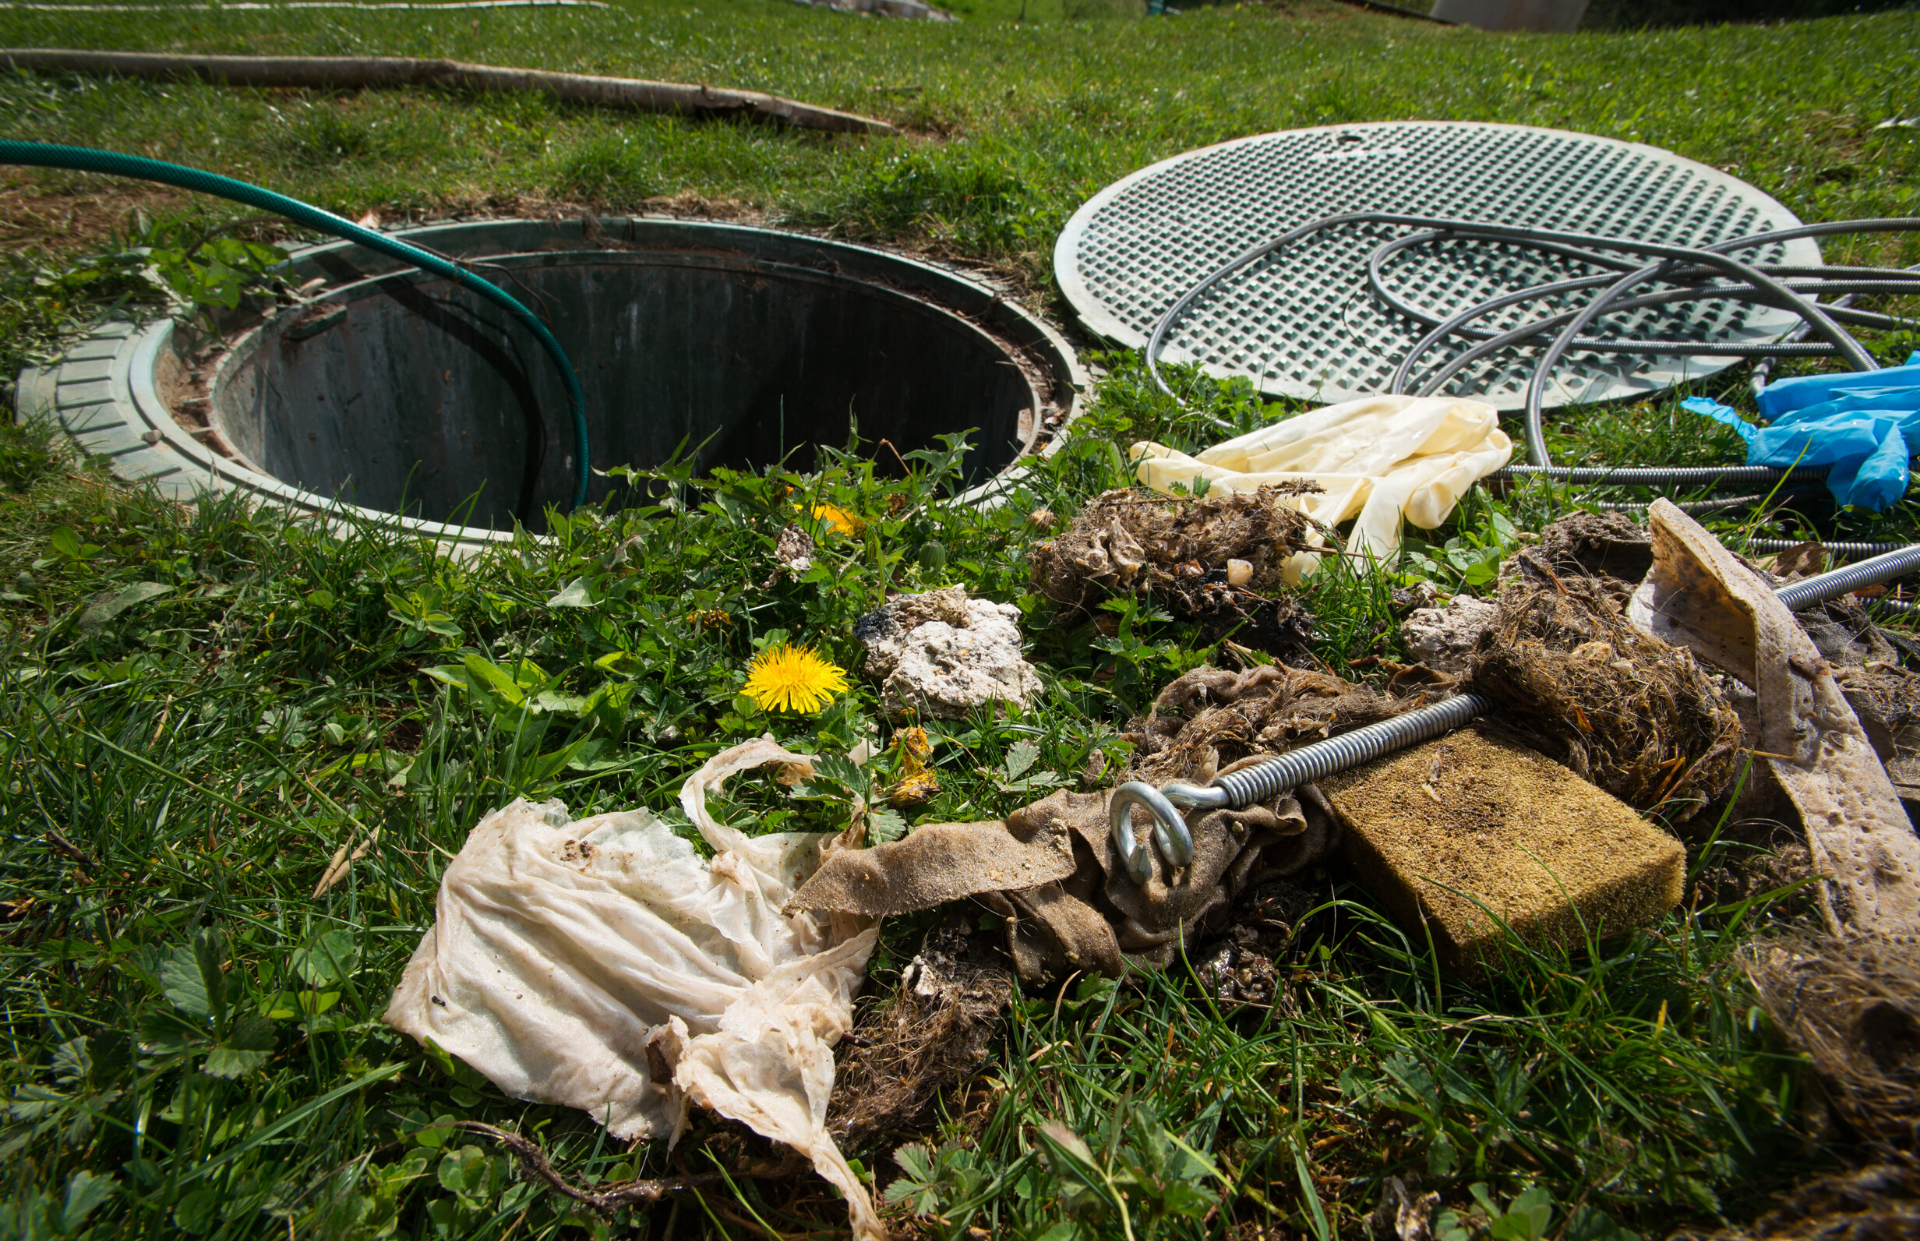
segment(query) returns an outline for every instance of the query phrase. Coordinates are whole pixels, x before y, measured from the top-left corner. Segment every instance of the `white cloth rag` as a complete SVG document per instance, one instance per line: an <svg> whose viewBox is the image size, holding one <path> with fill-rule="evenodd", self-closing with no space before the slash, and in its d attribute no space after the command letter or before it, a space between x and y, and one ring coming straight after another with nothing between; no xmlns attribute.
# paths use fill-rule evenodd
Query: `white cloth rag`
<svg viewBox="0 0 1920 1241"><path fill-rule="evenodd" d="M869 1197L825 1128L834 1075L832 1046L852 1025L851 1004L878 934L878 923L782 915L780 910L835 842L831 833L784 833L750 837L710 817L706 794L736 772L769 764L793 765L810 776L811 762L764 737L718 754L684 783L682 808L716 853L711 862L644 808L570 821L562 803L518 801L483 818L443 876L435 917L395 989L385 1021L424 1043L429 1038L516 1098L584 1109L618 1138L679 1137L690 1100L807 1154L817 1171L846 1195L856 1238L875 1241L887 1236ZM672 1076L658 1081L650 1071L650 1053Z"/></svg>
<svg viewBox="0 0 1920 1241"><path fill-rule="evenodd" d="M1144 440L1132 446L1140 481L1155 490L1170 493L1175 482L1191 490L1197 478L1207 478L1211 490L1251 492L1265 485L1302 481L1316 482L1323 491L1292 498L1287 502L1326 527L1354 518L1348 549L1362 556L1388 557L1399 547L1402 518L1426 530L1443 524L1468 486L1510 461L1513 445L1499 428L1497 410L1481 401L1382 395L1353 400L1291 418L1226 441L1192 456ZM1282 566L1287 581L1293 582L1313 568L1318 556L1299 552Z"/></svg>

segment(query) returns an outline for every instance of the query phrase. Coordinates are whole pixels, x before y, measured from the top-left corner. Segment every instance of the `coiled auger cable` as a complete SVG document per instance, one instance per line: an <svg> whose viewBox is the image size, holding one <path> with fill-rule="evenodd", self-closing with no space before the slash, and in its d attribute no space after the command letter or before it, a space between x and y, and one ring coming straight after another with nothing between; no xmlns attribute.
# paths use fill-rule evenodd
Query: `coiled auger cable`
<svg viewBox="0 0 1920 1241"><path fill-rule="evenodd" d="M353 242L474 291L505 310L530 331L558 367L567 392L575 440L574 487L568 511L586 502L590 476L590 440L583 392L573 364L550 330L529 308L503 290L444 257L354 223L332 213L262 187L190 167L119 153L60 145L0 140L0 164L23 165L120 176L165 184L234 201L281 216L303 226Z"/></svg>
<svg viewBox="0 0 1920 1241"><path fill-rule="evenodd" d="M1562 467L1553 465L1544 434L1544 399L1554 366L1570 351L1773 358L1811 356L1837 356L1859 371L1875 370L1877 363L1839 321L1875 328L1912 326L1908 320L1847 307L1821 305L1816 299L1829 294L1920 293L1920 272L1902 268L1750 264L1731 257L1735 252L1802 238L1850 233L1920 231L1920 218L1843 220L1754 234L1694 249L1632 239L1370 211L1315 220L1244 251L1209 273L1177 299L1157 321L1146 346L1146 365L1159 390L1175 397L1157 365L1172 327L1195 301L1234 272L1327 229L1353 225L1384 225L1421 230L1386 240L1367 259L1368 286L1390 309L1430 328L1398 367L1390 391L1404 393L1421 359L1450 336L1472 343L1424 378L1419 395L1430 395L1462 368L1503 348L1544 345L1527 390L1525 435L1529 465L1507 467L1494 477L1546 477L1571 483L1717 487L1825 477L1826 467L1786 470L1773 467ZM1614 274L1585 276L1513 290L1441 319L1396 295L1386 284L1382 266L1393 254L1415 245L1477 240L1513 245L1599 266ZM1817 340L1750 343L1638 340L1585 335L1596 319L1607 313L1702 300L1759 302L1794 312ZM1601 291L1578 310L1558 312L1497 333L1471 324L1507 306L1595 288ZM1634 290L1652 281L1694 284L1630 297Z"/></svg>
<svg viewBox="0 0 1920 1241"><path fill-rule="evenodd" d="M1151 876L1154 863L1143 842L1138 841L1132 825L1132 807L1144 807L1153 819L1152 839L1162 855L1171 866L1187 866L1193 858L1193 844L1181 810L1244 809L1286 791L1447 733L1492 711L1493 701L1470 691L1413 711L1305 746L1247 768L1215 777L1206 788L1176 781L1158 787L1137 780L1121 784L1110 798L1109 825L1135 884L1144 884ZM1776 595L1789 610L1800 611L1920 568L1920 545L1914 545L1779 587Z"/></svg>

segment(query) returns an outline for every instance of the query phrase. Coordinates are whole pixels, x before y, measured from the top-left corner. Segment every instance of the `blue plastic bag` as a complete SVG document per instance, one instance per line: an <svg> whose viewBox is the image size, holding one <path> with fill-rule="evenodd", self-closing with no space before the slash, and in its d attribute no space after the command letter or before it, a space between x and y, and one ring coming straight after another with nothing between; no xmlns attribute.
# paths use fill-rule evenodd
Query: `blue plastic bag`
<svg viewBox="0 0 1920 1241"><path fill-rule="evenodd" d="M1877 371L1801 377L1779 381L1763 390L1757 398L1761 413L1771 423L1763 428L1745 421L1732 409L1706 398L1689 398L1683 407L1733 427L1747 443L1747 464L1780 467L1830 465L1826 484L1837 503L1881 511L1903 497L1908 487L1910 458L1920 451L1920 353L1915 353L1905 366Z"/></svg>

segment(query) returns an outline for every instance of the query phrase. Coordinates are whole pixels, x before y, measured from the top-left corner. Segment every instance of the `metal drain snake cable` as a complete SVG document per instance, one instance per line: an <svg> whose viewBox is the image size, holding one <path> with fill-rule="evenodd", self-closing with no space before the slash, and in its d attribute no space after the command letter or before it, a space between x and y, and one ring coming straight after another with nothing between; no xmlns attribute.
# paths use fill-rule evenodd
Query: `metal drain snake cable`
<svg viewBox="0 0 1920 1241"><path fill-rule="evenodd" d="M1816 225L1746 237L1703 248L1676 247L1619 238L1395 213L1362 212L1326 217L1303 225L1242 252L1198 281L1162 315L1147 344L1147 365L1157 387L1172 396L1156 365L1171 324L1204 292L1235 271L1318 232L1350 224L1380 224L1429 230L1462 239L1497 241L1529 246L1538 245L1556 253L1602 249L1662 258L1653 271L1659 275L1675 260L1713 269L1739 280L1750 281L1784 308L1794 311L1859 369L1876 369L1871 357L1816 306L1796 296L1788 287L1750 266L1730 258L1723 251L1770 244L1813 232L1866 231L1861 226L1873 224L1920 229L1920 220L1851 221L1841 225ZM1619 270L1621 261L1597 255L1591 260ZM1637 285L1645 280L1642 268L1627 271Z"/></svg>
<svg viewBox="0 0 1920 1241"><path fill-rule="evenodd" d="M1193 856L1193 843L1180 810L1245 809L1289 790L1444 734L1491 712L1495 705L1490 698L1467 692L1371 725L1313 743L1247 768L1214 778L1206 788L1175 781L1158 787L1139 781L1124 782L1111 794L1109 830L1119 845L1130 877L1142 886L1152 875L1153 859L1133 830L1132 807L1141 806L1153 819L1152 838L1161 855L1173 867L1189 865ZM1799 611L1920 568L1920 544L1783 586L1775 593L1790 610Z"/></svg>
<svg viewBox="0 0 1920 1241"><path fill-rule="evenodd" d="M1552 369L1571 347L1573 342L1611 303L1645 281L1661 275L1665 265L1659 263L1628 273L1598 295L1571 319L1537 362L1527 395L1526 432L1530 461L1537 466L1551 465L1544 434L1544 398ZM1779 241L1845 232L1920 231L1920 218L1844 221L1775 231L1721 243L1701 253L1754 247ZM1788 293L1788 300L1773 303L1800 315L1814 333L1828 337L1857 372L1878 370L1878 365L1862 346L1815 304ZM1776 284L1772 288L1762 285L1755 292L1775 292L1786 287Z"/></svg>
<svg viewBox="0 0 1920 1241"><path fill-rule="evenodd" d="M398 239L363 227L332 213L265 188L190 167L119 153L60 145L0 140L0 164L34 166L127 177L165 184L234 201L282 216L308 228L350 241L476 292L511 314L532 333L557 366L566 387L574 431L576 464L574 490L567 512L586 502L590 476L590 441L583 390L570 359L544 323L515 297L453 262Z"/></svg>
<svg viewBox="0 0 1920 1241"><path fill-rule="evenodd" d="M1421 240L1455 239L1503 242L1575 258L1624 273L1561 281L1506 293L1440 321L1423 313L1412 313L1416 321L1435 324L1397 371L1393 391L1402 391L1419 356L1478 317L1513 304L1580 289L1601 288L1605 291L1580 311L1563 312L1500 334L1462 333L1486 336L1422 388L1425 396L1463 366L1497 349L1538 340L1546 328L1562 326L1529 384L1527 435L1530 465L1506 467L1495 476L1519 478L1543 476L1571 483L1661 486L1717 486L1825 477L1825 466L1787 471L1772 467L1563 467L1552 465L1541 428L1546 378L1562 355L1574 348L1624 353L1665 352L1759 357L1840 355L1858 370L1878 369L1871 356L1832 318L1831 311L1865 326L1882 327L1901 322L1889 316L1820 305L1801 294L1920 291L1920 274L1897 268L1819 268L1754 266L1731 258L1728 252L1808 237L1846 233L1920 230L1920 219L1904 218L1839 221L1756 234L1696 249L1610 237L1387 213L1351 213L1310 222L1234 256L1187 290L1158 320L1146 346L1146 364L1157 388L1178 400L1159 371L1158 360L1173 324L1195 300L1232 273L1320 231L1349 224L1382 224L1427 230L1422 236L1387 239L1369 258L1369 276L1379 293L1378 264L1394 251ZM1580 335L1601 313L1696 299L1759 301L1789 310L1824 341L1813 345L1788 342L1749 345L1593 339ZM1623 295L1651 279L1672 279L1682 264L1687 272L1712 274L1735 283L1666 291L1628 300ZM1636 268L1605 250L1660 258L1660 262ZM1382 299L1404 314L1411 310L1389 295ZM1837 281L1806 277L1835 274L1855 278Z"/></svg>

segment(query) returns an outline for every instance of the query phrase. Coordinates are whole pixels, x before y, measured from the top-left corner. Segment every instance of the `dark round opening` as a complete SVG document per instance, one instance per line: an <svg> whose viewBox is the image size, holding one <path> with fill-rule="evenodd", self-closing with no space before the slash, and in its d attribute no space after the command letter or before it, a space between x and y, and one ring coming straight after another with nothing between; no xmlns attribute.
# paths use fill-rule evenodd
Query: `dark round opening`
<svg viewBox="0 0 1920 1241"><path fill-rule="evenodd" d="M884 470L899 471L899 457L955 433L969 433L968 483L985 481L1028 447L1055 385L1047 364L997 331L917 290L837 271L832 244L788 237L781 244L809 261L687 245L581 249L576 222L572 248L491 256L473 265L542 315L574 362L586 396L593 468L656 466L680 451L700 467L813 466L815 445L858 445ZM550 358L510 317L460 287L413 271L356 279L312 304L279 316L238 343L218 371L210 401L216 427L251 465L293 486L374 509L469 526L544 529L544 511L571 499L575 443L562 383ZM595 475L590 497L606 498L611 480Z"/></svg>

